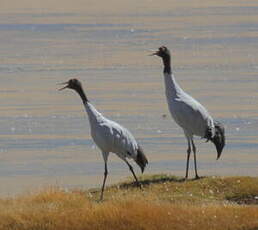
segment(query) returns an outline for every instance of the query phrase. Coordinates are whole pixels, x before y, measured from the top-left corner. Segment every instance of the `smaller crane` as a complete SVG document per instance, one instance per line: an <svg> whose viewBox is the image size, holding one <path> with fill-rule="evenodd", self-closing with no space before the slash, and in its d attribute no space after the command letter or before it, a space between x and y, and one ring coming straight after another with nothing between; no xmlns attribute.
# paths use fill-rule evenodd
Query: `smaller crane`
<svg viewBox="0 0 258 230"><path fill-rule="evenodd" d="M141 147L137 142L133 136L128 130L117 123L104 117L101 113L98 112L95 108L89 101L85 93L79 80L75 79L70 79L69 81L61 84L65 85L61 90L67 88L75 90L81 98L86 111L88 115L91 131L91 135L94 141L99 148L101 150L105 165L104 178L101 191L100 200L102 200L105 186L106 179L108 174L107 165L108 157L110 152L114 153L126 163L131 171L136 182L138 186L141 186L134 172L133 168L127 160L127 158L131 158L138 164L143 174L145 167L148 163L146 156L145 156Z"/></svg>

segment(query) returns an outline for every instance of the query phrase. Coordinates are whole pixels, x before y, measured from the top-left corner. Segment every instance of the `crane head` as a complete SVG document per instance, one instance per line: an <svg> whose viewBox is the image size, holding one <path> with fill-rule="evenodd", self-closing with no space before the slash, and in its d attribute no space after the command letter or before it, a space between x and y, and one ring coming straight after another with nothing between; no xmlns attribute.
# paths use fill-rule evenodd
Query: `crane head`
<svg viewBox="0 0 258 230"><path fill-rule="evenodd" d="M160 57L163 58L169 58L170 56L170 52L168 48L164 46L162 46L158 49L159 50L155 52L150 55L155 55Z"/></svg>
<svg viewBox="0 0 258 230"><path fill-rule="evenodd" d="M62 85L66 85L62 88L58 90L62 90L68 88L78 91L77 90L82 87L81 82L79 80L75 79L70 79L69 81L68 81L60 84Z"/></svg>

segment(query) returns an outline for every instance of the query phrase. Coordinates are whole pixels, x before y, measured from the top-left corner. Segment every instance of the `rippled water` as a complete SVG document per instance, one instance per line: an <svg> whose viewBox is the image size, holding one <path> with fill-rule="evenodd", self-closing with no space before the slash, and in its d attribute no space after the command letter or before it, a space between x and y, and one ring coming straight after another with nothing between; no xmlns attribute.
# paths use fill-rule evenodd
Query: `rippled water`
<svg viewBox="0 0 258 230"><path fill-rule="evenodd" d="M168 112L165 100L161 61L157 58L148 56L152 49L156 49L161 45L167 45L172 51L175 76L183 88L207 107L213 117L223 122L226 128L227 145L220 160L216 161L216 152L214 147L197 138L199 175L250 175L257 176L258 170L258 91L257 75L258 71L258 6L243 7L237 6L228 6L197 8L184 7L174 9L170 6L160 9L139 13L116 14L90 15L75 12L59 13L1 13L0 35L0 128L0 193L5 195L18 193L50 185L57 185L67 187L85 187L98 186L102 183L103 169L102 156L90 138L88 121L79 97L74 92L68 91L57 92L57 84L75 76L82 81L86 92L91 101L103 114L129 128L143 146L150 163L145 173L170 173L184 176L186 153L186 141L182 131L172 120ZM114 156L110 156L108 183L115 182L131 175L126 165Z"/></svg>

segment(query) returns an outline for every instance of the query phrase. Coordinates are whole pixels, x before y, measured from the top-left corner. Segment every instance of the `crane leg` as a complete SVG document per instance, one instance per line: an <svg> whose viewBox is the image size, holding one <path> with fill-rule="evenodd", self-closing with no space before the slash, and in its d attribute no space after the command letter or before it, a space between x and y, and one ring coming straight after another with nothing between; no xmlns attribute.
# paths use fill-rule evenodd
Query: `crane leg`
<svg viewBox="0 0 258 230"><path fill-rule="evenodd" d="M141 185L138 180L134 172L133 168L125 158L124 160L128 166L133 175L134 178L136 182L137 186L141 188Z"/></svg>
<svg viewBox="0 0 258 230"><path fill-rule="evenodd" d="M105 166L104 171L105 169L104 173L104 177L101 191L100 200L101 202L103 199L103 195L105 187L106 180L108 173L107 166L107 162L109 154L109 152L102 152L102 155L104 160Z"/></svg>
<svg viewBox="0 0 258 230"><path fill-rule="evenodd" d="M191 150L190 139L187 137L188 144L187 155L186 171L185 179L189 178L188 177L189 162L190 154L191 154Z"/></svg>
<svg viewBox="0 0 258 230"><path fill-rule="evenodd" d="M107 166L107 162L105 162L105 165L104 178L101 191L100 199L102 202L103 198L103 195L105 187L106 180L108 173Z"/></svg>
<svg viewBox="0 0 258 230"><path fill-rule="evenodd" d="M194 155L194 160L195 174L195 178L197 179L201 178L198 176L197 169L196 154L196 149L193 139L191 139L192 147Z"/></svg>

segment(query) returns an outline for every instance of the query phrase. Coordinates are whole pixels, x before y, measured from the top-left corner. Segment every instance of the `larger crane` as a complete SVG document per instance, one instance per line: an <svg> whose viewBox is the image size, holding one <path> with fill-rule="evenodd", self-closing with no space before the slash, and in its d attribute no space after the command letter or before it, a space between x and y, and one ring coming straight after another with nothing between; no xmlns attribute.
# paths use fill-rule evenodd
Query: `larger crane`
<svg viewBox="0 0 258 230"><path fill-rule="evenodd" d="M103 194L105 186L106 179L108 174L107 165L108 157L110 152L114 153L126 163L131 171L136 182L138 186L140 186L139 182L134 172L133 168L127 160L127 158L131 158L138 164L141 169L142 173L143 173L148 161L141 147L137 142L133 136L128 130L117 123L104 117L101 113L98 112L95 108L89 101L85 93L79 80L75 79L71 79L67 82L61 84L65 84L65 86L59 90L67 88L75 90L80 96L82 100L84 106L88 115L91 131L91 135L94 141L101 151L104 161L105 166L104 170L104 177L101 191L100 200L104 199L103 198Z"/></svg>
<svg viewBox="0 0 258 230"><path fill-rule="evenodd" d="M185 177L187 180L188 176L189 160L191 152L191 145L194 156L195 178L199 178L197 171L196 154L196 149L193 138L194 135L199 136L205 138L209 141L213 142L216 147L217 153L217 160L221 155L222 151L225 145L225 135L224 126L220 122L213 120L213 119L205 108L196 100L188 94L183 91L183 90L176 81L171 68L171 57L170 52L168 48L162 45L156 52L152 54L158 56L162 58L164 67L163 71L165 86L165 91L169 110L172 116L175 121L183 130L188 143L187 156L186 169L186 173Z"/></svg>

